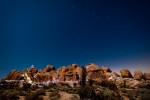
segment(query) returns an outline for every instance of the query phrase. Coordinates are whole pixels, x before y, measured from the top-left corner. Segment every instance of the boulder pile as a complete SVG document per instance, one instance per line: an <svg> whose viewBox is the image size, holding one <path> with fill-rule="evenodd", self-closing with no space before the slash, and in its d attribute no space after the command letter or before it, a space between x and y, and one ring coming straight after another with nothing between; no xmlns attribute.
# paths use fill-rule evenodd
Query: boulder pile
<svg viewBox="0 0 150 100"><path fill-rule="evenodd" d="M104 81L113 81L116 85L117 87L121 87L123 86L131 88L136 88L144 86L144 85L148 83L145 82L149 82L150 85L150 73L141 73L143 72L139 70L135 70L133 77L132 75L128 69L121 69L120 71L120 75L109 68L105 66L100 67L97 65L92 63L87 65L85 67L81 67L77 64L73 64L68 66L63 66L56 70L54 66L50 65L47 65L42 71L41 69L39 70L32 66L28 69L25 69L21 71L21 72L17 70L13 70L8 74L4 80L23 80L29 83L36 83L49 84L50 82L55 83L66 83L70 85L76 84L77 85L81 85L82 81L85 81L86 84L89 80L92 80L94 82L100 83Z"/></svg>

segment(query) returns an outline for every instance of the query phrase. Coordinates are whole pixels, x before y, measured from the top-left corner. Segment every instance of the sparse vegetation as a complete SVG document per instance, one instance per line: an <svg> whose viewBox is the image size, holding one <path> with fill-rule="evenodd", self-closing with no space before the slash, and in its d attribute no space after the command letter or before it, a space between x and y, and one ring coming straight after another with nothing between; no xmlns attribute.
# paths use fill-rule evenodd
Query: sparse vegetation
<svg viewBox="0 0 150 100"><path fill-rule="evenodd" d="M9 82L5 81L2 81L0 87L0 100L16 100L23 97L26 100L42 100L46 98L52 100L57 100L66 96L67 98L68 96L69 100L80 100L78 99L85 100L122 100L126 99L137 100L149 100L150 96L150 81L148 80L141 80L135 81L135 85L134 83L131 89L130 86L126 80L128 79L117 78L119 79L114 80L116 81L107 79L105 75L102 75L102 78L95 79L89 78L89 75L87 71L86 73L86 68L84 67L82 67L80 71L80 79L78 73L73 77L73 80L78 80L79 83L72 83L71 84L71 85L67 84L68 81L64 82L63 81L56 84L57 83L52 83L44 85L45 84L39 83L32 85L28 83L21 81L23 83L19 83L19 81L17 80L15 81L13 80ZM136 84L136 82L140 84L140 86L139 88ZM73 76L73 73L69 72L72 76ZM68 68L67 71L69 71ZM72 86L72 84L73 84L73 88ZM133 87L135 86L136 88ZM87 76L88 74L88 78Z"/></svg>

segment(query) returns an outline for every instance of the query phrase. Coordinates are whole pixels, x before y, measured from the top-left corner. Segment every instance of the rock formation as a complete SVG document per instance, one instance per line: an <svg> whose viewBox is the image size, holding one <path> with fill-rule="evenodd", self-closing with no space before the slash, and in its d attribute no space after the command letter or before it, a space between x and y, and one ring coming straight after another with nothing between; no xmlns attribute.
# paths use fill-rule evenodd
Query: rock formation
<svg viewBox="0 0 150 100"><path fill-rule="evenodd" d="M127 69L121 69L120 71L122 79L123 78L133 78L129 70Z"/></svg>
<svg viewBox="0 0 150 100"><path fill-rule="evenodd" d="M60 68L57 70L58 78L59 82L63 82L64 81L68 82L68 84L72 84L75 83L79 84L79 83L82 79L82 69L79 65L75 64L70 65L72 66L68 66L66 67L64 66Z"/></svg>
<svg viewBox="0 0 150 100"><path fill-rule="evenodd" d="M139 70L136 70L134 73L134 78L137 79L143 79L144 77L143 73Z"/></svg>
<svg viewBox="0 0 150 100"><path fill-rule="evenodd" d="M13 70L6 76L5 80L18 80L22 79L21 73L17 70Z"/></svg>
<svg viewBox="0 0 150 100"><path fill-rule="evenodd" d="M72 85L75 83L79 85L81 85L83 80L87 85L88 81L90 81L91 80L96 83L100 83L108 81L113 81L116 85L118 87L123 87L125 86L129 88L136 88L141 87L145 85L145 83L150 84L150 73L145 73L143 74L140 70L136 70L134 73L134 79L132 76L129 70L127 69L122 69L120 70L121 76L118 75L118 73L112 71L107 67L104 66L100 67L97 65L93 64L89 64L86 66L82 68L78 65L77 64L73 64L68 66L63 66L61 67L56 71L54 66L48 65L42 70L38 70L33 66L32 65L29 69L25 69L20 72L17 70L12 70L7 76L4 80L22 80L22 79L31 84L40 83L49 84L50 82L55 83L66 83Z"/></svg>
<svg viewBox="0 0 150 100"><path fill-rule="evenodd" d="M53 81L57 78L57 74L55 70L55 67L50 65L48 65L43 69L45 70L39 70L35 76L34 75L34 80L37 82L42 82Z"/></svg>
<svg viewBox="0 0 150 100"><path fill-rule="evenodd" d="M110 72L111 73L112 72L108 67L104 66L102 66L102 70L106 73L106 72Z"/></svg>
<svg viewBox="0 0 150 100"><path fill-rule="evenodd" d="M86 78L89 80L98 80L96 81L101 80L105 77L104 72L100 67L94 64L89 64L85 67L86 69L86 74L87 72Z"/></svg>
<svg viewBox="0 0 150 100"><path fill-rule="evenodd" d="M150 80L150 73L144 73L144 76L146 80Z"/></svg>

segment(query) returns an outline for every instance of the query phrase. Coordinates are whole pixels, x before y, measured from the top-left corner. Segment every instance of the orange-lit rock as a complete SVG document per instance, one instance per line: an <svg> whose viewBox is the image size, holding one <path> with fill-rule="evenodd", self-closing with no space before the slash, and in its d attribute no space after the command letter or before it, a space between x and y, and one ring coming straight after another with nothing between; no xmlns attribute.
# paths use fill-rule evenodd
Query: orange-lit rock
<svg viewBox="0 0 150 100"><path fill-rule="evenodd" d="M120 71L122 79L123 78L133 78L129 70L127 69L121 69Z"/></svg>
<svg viewBox="0 0 150 100"><path fill-rule="evenodd" d="M143 79L144 77L143 73L139 70L136 70L134 73L134 78L137 79Z"/></svg>

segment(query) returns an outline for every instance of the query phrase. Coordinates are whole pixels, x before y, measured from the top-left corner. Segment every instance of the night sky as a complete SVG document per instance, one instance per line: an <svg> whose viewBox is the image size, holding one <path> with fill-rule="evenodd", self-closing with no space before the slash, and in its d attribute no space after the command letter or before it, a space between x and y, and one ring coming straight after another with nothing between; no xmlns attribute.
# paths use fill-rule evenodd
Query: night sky
<svg viewBox="0 0 150 100"><path fill-rule="evenodd" d="M13 69L21 70L25 68L29 68L31 65L35 65L39 69L43 69L48 63L58 68L63 65L67 66L73 63L76 63L80 65L85 65L90 63L94 63L100 66L104 65L114 70L118 70L121 68L128 68L132 70L139 69L145 72L150 72L150 5L149 0L33 0L0 0L0 78L4 77L7 73Z"/></svg>

